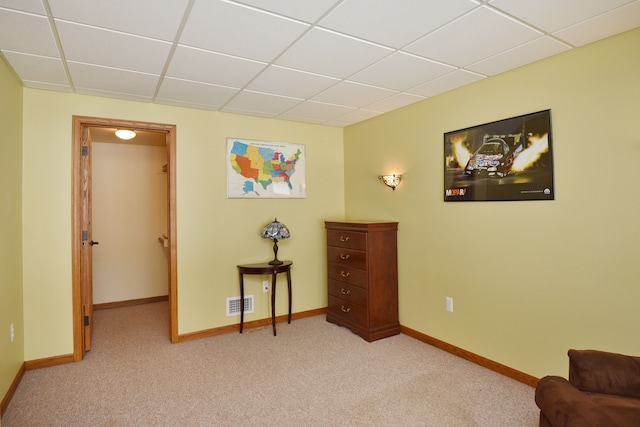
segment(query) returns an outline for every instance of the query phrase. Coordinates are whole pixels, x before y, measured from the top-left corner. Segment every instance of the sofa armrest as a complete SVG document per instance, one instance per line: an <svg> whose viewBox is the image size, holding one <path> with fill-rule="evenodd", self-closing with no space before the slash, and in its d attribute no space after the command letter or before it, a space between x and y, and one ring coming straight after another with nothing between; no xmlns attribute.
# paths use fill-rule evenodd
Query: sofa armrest
<svg viewBox="0 0 640 427"><path fill-rule="evenodd" d="M542 413L541 419L555 427L602 427L635 426L640 425L640 400L636 399L585 392L580 391L564 378L555 376L546 376L539 380L535 393L535 401Z"/></svg>
<svg viewBox="0 0 640 427"><path fill-rule="evenodd" d="M581 391L609 394L632 397L640 399L640 357L635 357L619 354L593 350L572 350L568 352L570 364L569 369L569 382Z"/></svg>

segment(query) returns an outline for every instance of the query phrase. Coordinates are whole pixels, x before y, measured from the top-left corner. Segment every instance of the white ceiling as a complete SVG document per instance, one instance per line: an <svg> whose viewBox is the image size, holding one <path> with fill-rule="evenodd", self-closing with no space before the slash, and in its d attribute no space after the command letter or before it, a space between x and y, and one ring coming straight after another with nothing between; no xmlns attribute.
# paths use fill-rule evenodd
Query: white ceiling
<svg viewBox="0 0 640 427"><path fill-rule="evenodd" d="M455 88L640 26L640 0L193 0L0 0L0 52L26 87L166 104L338 126L347 126Z"/></svg>

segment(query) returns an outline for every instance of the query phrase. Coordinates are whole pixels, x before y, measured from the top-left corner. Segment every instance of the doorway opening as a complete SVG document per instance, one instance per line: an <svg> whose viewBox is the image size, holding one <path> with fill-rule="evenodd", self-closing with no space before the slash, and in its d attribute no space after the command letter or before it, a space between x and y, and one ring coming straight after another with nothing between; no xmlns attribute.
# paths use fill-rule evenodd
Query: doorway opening
<svg viewBox="0 0 640 427"><path fill-rule="evenodd" d="M73 116L73 128L72 209L72 287L73 309L74 361L82 360L86 351L90 350L93 315L92 276L92 248L94 244L91 227L92 223L91 200L92 138L90 130L97 131L101 128L110 128L127 129L142 132L159 132L163 134L167 151L167 225L166 242L168 261L168 283L169 335L172 343L178 342L177 312L177 276L176 199L175 159L176 125L153 123L79 116Z"/></svg>

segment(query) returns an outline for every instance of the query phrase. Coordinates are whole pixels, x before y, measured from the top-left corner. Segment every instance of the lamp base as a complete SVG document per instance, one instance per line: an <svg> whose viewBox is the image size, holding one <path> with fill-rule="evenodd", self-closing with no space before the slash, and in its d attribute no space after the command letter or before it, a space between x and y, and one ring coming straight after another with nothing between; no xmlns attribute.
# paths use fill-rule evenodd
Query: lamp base
<svg viewBox="0 0 640 427"><path fill-rule="evenodd" d="M274 252L274 259L267 264L272 265L279 265L283 264L283 261L278 260L277 256L278 250L278 246L277 244L278 240L274 238L273 240L274 242L273 250Z"/></svg>

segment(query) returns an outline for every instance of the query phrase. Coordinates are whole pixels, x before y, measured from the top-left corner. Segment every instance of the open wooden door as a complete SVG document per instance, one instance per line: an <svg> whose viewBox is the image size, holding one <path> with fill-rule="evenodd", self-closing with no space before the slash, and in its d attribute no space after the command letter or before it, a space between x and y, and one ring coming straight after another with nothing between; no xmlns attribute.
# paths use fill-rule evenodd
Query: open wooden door
<svg viewBox="0 0 640 427"><path fill-rule="evenodd" d="M91 335L93 311L92 279L91 200L91 141L88 127L74 118L73 126L72 189L72 275L74 350L74 361L79 361L83 359L85 352L91 350Z"/></svg>
<svg viewBox="0 0 640 427"><path fill-rule="evenodd" d="M168 294L169 306L169 332L171 342L175 343L179 341L177 318L177 241L175 160L176 156L176 126L174 125L101 118L73 116L72 209L72 274L74 353L74 361L82 360L86 351L91 350L91 336L93 317L92 254L93 245L98 243L92 240L91 219L91 151L90 128L100 127L107 128L123 128L164 132L166 136L168 167L168 217L169 257L168 264L169 286Z"/></svg>

